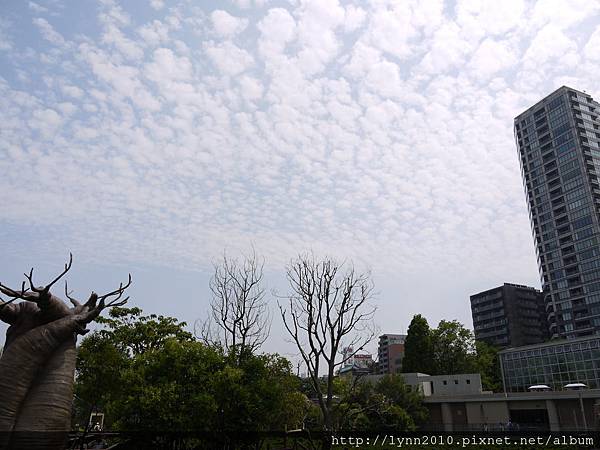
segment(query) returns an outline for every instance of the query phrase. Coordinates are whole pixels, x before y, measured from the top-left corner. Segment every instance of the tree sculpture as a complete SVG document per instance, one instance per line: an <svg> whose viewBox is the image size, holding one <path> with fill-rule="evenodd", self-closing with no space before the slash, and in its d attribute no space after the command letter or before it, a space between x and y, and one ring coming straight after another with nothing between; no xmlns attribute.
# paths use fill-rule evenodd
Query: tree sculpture
<svg viewBox="0 0 600 450"><path fill-rule="evenodd" d="M70 270L72 263L72 254L62 273L45 286L35 286L33 282L33 268L26 276L29 288L24 280L20 290L14 290L0 283L0 293L11 298L7 301L0 298L0 320L9 324L4 350L0 360L0 448L26 448L63 449L65 434L70 428L74 374L76 363L76 335L87 333L86 325L95 319L105 308L124 305L129 297L122 299L123 293L131 285L131 274L126 284L121 283L118 289L103 295L92 292L88 300L83 304L71 296L65 281L65 295L74 306L68 307L61 299L50 293L50 289Z"/></svg>

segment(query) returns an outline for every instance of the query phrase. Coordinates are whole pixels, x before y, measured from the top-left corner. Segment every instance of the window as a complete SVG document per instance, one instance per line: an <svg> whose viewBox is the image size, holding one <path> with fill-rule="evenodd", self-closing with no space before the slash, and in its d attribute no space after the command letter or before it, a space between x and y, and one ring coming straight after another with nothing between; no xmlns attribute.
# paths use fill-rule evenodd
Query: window
<svg viewBox="0 0 600 450"><path fill-rule="evenodd" d="M466 379L466 384L470 384L470 379Z"/></svg>
<svg viewBox="0 0 600 450"><path fill-rule="evenodd" d="M443 380L443 385L447 385L447 380Z"/></svg>

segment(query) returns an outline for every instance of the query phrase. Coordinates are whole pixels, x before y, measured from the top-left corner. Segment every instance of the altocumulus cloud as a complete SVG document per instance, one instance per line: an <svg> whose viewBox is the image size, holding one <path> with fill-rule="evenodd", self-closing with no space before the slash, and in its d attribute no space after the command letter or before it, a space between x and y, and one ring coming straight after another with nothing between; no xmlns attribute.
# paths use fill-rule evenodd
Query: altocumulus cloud
<svg viewBox="0 0 600 450"><path fill-rule="evenodd" d="M356 259L383 276L398 274L417 280L441 277L463 287L462 296L503 281L536 282L535 260L511 126L513 117L564 82L600 97L600 15L598 1L437 1L249 1L202 3L153 0L130 11L128 2L101 0L90 8L88 2L60 3L13 2L1 6L0 33L0 225L25 231L4 234L2 245L6 259L28 246L49 254L71 248L81 256L105 262L145 262L172 267L203 268L226 247L235 253L253 243L274 269L303 249ZM418 298L405 284L405 295Z"/></svg>

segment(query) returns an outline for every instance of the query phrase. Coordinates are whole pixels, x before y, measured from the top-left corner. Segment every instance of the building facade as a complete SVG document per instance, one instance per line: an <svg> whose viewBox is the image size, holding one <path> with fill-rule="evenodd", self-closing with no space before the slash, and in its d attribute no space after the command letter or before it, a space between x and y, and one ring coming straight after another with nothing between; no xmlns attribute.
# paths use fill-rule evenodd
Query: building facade
<svg viewBox="0 0 600 450"><path fill-rule="evenodd" d="M554 390L562 390L566 385L574 383L582 383L591 389L600 389L600 337L595 336L564 340L557 340L535 345L505 349L499 353L504 388L506 392L526 392L530 386L545 385Z"/></svg>
<svg viewBox="0 0 600 450"><path fill-rule="evenodd" d="M401 373L402 361L404 355L404 347L406 335L398 334L384 334L379 337L378 348L378 357L379 373L384 374Z"/></svg>
<svg viewBox="0 0 600 450"><path fill-rule="evenodd" d="M424 404L429 410L429 421L422 427L422 431L471 432L481 431L501 432L509 430L531 431L538 432L544 431L559 432L587 431L596 430L600 427L600 390L585 390L587 391L532 392L489 394L483 393L474 395L434 396L424 397ZM568 441L564 442L558 441L559 444L582 448L590 448L590 441ZM551 442L557 445L557 440Z"/></svg>
<svg viewBox="0 0 600 450"><path fill-rule="evenodd" d="M542 342L548 338L548 326L545 315L545 306L543 293L535 288L521 285L505 283L504 285L472 295L470 299L475 338L494 346L502 348L533 344Z"/></svg>
<svg viewBox="0 0 600 450"><path fill-rule="evenodd" d="M600 105L588 94L563 86L515 118L514 130L528 206L551 337L576 338L600 333L600 217L599 213L600 197Z"/></svg>

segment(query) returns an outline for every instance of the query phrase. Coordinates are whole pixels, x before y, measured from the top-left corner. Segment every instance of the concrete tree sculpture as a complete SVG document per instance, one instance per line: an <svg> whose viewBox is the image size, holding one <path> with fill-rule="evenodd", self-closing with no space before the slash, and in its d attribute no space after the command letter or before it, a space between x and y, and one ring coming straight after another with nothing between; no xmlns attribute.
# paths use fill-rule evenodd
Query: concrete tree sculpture
<svg viewBox="0 0 600 450"><path fill-rule="evenodd" d="M131 284L131 274L125 284L121 283L118 289L103 295L92 292L88 300L83 304L71 296L65 281L65 295L71 303L71 308L61 299L51 293L50 289L70 270L72 263L72 254L62 273L45 286L35 286L33 280L33 269L25 276L29 285L24 281L20 289L13 289L0 283L0 293L10 298L6 300L0 297L0 320L10 325L7 332L4 350L0 359L0 448L28 448L63 449L65 433L70 429L74 374L76 363L76 335L87 333L86 325L98 317L102 310L109 307L125 305L129 297L122 299L124 292Z"/></svg>

